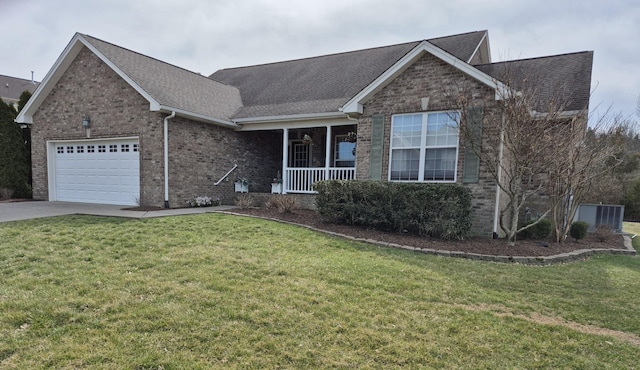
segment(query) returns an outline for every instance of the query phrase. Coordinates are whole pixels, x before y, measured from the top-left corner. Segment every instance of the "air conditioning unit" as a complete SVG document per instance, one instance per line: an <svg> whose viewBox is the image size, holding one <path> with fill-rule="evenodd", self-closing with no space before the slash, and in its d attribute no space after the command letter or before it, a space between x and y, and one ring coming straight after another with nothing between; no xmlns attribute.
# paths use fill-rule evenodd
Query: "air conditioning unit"
<svg viewBox="0 0 640 370"><path fill-rule="evenodd" d="M624 213L624 206L622 205L583 204L580 204L578 208L574 221L583 221L589 224L589 228L588 231L595 231L598 226L603 225L611 225L616 232L622 232Z"/></svg>

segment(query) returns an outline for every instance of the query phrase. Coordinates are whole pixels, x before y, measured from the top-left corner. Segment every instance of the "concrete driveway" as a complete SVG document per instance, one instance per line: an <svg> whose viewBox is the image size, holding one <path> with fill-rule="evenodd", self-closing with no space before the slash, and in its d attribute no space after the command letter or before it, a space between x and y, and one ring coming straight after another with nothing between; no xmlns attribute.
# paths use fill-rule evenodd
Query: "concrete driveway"
<svg viewBox="0 0 640 370"><path fill-rule="evenodd" d="M0 222L5 222L65 215L79 214L133 218L143 218L160 217L177 215L207 213L235 208L231 206L204 207L202 208L187 208L171 209L151 211L138 211L124 210L124 208L131 208L131 206L94 204L63 202L33 201L27 201L23 202L4 202L0 203Z"/></svg>

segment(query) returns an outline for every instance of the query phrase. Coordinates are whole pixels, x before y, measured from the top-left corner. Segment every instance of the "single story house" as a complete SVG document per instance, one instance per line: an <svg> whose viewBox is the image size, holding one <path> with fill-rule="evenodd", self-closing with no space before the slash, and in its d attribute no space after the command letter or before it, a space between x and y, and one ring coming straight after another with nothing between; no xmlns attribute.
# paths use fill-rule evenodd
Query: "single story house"
<svg viewBox="0 0 640 370"><path fill-rule="evenodd" d="M280 175L284 194L313 194L312 183L325 179L364 179L461 184L473 190L473 233L490 236L496 229L498 187L477 157L469 154L452 123L457 108L443 93L448 87L464 83L475 98L489 103L499 98L498 90L508 88L499 78L505 64L536 75L544 95L569 79L572 83L570 112L586 115L588 109L593 52L583 52L497 63L491 63L488 31L478 31L406 43L275 63L220 70L206 77L84 34L75 34L16 121L32 124L33 198L46 200L174 207L182 207L194 196L220 196L226 204L234 201L234 179L247 178L251 192L270 192L272 180ZM493 135L489 128L482 135Z"/></svg>

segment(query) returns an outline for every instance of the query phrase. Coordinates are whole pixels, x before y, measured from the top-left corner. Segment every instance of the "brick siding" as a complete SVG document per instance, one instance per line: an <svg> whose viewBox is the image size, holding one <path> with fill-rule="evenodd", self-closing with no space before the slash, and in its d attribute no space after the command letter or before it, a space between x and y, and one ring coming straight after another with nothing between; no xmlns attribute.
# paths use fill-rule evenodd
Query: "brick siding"
<svg viewBox="0 0 640 370"><path fill-rule="evenodd" d="M164 194L163 120L166 114L149 111L149 103L109 67L84 47L34 114L32 129L33 188L34 199L48 200L47 141L56 140L83 140L87 138L82 122L83 116L88 114L91 119L91 139L138 136L140 143L140 204L147 206L164 206ZM189 198L202 195L221 197L224 203L231 204L235 198L232 182L239 176L248 177L252 191L270 191L270 181L281 168L282 131L238 132L226 128L177 117L169 121L169 200L171 207L184 207ZM238 169L216 188L213 184L234 166L238 164Z"/></svg>
<svg viewBox="0 0 640 370"><path fill-rule="evenodd" d="M494 94L492 89L459 71L445 62L429 54L425 54L364 104L364 114L359 118L358 129L357 162L357 178L364 179L369 178L372 115L384 114L384 148L382 168L382 179L388 179L391 118L394 114L457 109L451 104L451 99L446 97L446 91L452 87L462 87L482 106L491 106ZM479 179L478 183L462 184L462 177L464 161L464 142L460 139L457 172L458 183L471 189L473 194L473 219L472 234L479 236L491 236L493 229L494 208L496 189L495 179L481 163ZM484 141L495 137L496 129L491 127L483 127ZM429 98L427 111L422 109L422 98Z"/></svg>

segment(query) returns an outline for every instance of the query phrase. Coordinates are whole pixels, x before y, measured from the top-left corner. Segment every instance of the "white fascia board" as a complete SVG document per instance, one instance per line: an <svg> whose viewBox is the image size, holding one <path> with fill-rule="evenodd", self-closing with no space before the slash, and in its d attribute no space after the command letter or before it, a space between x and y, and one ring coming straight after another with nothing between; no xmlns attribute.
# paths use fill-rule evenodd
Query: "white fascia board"
<svg viewBox="0 0 640 370"><path fill-rule="evenodd" d="M469 59L468 58L467 63L470 63L474 56L478 53L480 48L485 40L487 41L487 49L489 49L488 36L488 32L485 32L482 38L476 47L474 51L471 55ZM488 50L489 54L489 58L490 58L490 50ZM492 62L489 60L488 63Z"/></svg>
<svg viewBox="0 0 640 370"><path fill-rule="evenodd" d="M496 90L495 100L500 100L502 96L496 92L500 89L510 90L507 86L481 71L430 43L427 41L423 41L387 70L344 105L341 110L346 113L363 113L363 108L362 103L380 90L391 80L401 73L420 57L426 53L431 54L447 63L473 78Z"/></svg>
<svg viewBox="0 0 640 370"><path fill-rule="evenodd" d="M337 115L333 114L330 115L320 114L305 119L301 119L298 117L290 119L280 119L276 121L245 122L241 124L241 128L237 131L256 131L269 130L303 128L352 125L357 124L357 122L350 119L344 114Z"/></svg>
<svg viewBox="0 0 640 370"><path fill-rule="evenodd" d="M156 111L160 109L160 103L156 100L145 90L141 87L134 81L108 58L96 48L87 40L79 34L79 40L90 50L97 56L124 80L142 96L150 103L150 111Z"/></svg>
<svg viewBox="0 0 640 370"><path fill-rule="evenodd" d="M270 124L282 127L282 123L289 122L299 122L342 118L346 118L346 114L341 112L327 112L323 113L301 114L290 115L255 117L234 119L234 122L243 126L255 124L259 124L261 127Z"/></svg>
<svg viewBox="0 0 640 370"><path fill-rule="evenodd" d="M73 62L83 46L86 47L97 56L147 100L150 102L150 111L156 111L160 109L160 104L154 99L128 76L114 64L79 33L76 33L54 64L32 96L32 97L17 117L15 121L19 123L33 123L33 115L54 87L63 74Z"/></svg>
<svg viewBox="0 0 640 370"><path fill-rule="evenodd" d="M46 75L25 106L17 116L14 122L32 124L33 122L33 115L43 102L48 95L53 89L58 80L71 64L82 48L82 44L79 42L80 34L76 33Z"/></svg>
<svg viewBox="0 0 640 370"><path fill-rule="evenodd" d="M152 109L152 111L158 111L162 112L167 113L175 112L177 116L179 116L201 122L209 123L230 128L235 129L241 128L240 126L234 122L207 116L184 110L166 106L158 105L158 109Z"/></svg>
<svg viewBox="0 0 640 370"><path fill-rule="evenodd" d="M587 110L575 110L571 111L563 111L558 113L556 119L564 119L573 117L578 116L578 115L587 113ZM530 111L531 116L535 119L544 119L548 117L549 113L540 112L534 111Z"/></svg>

